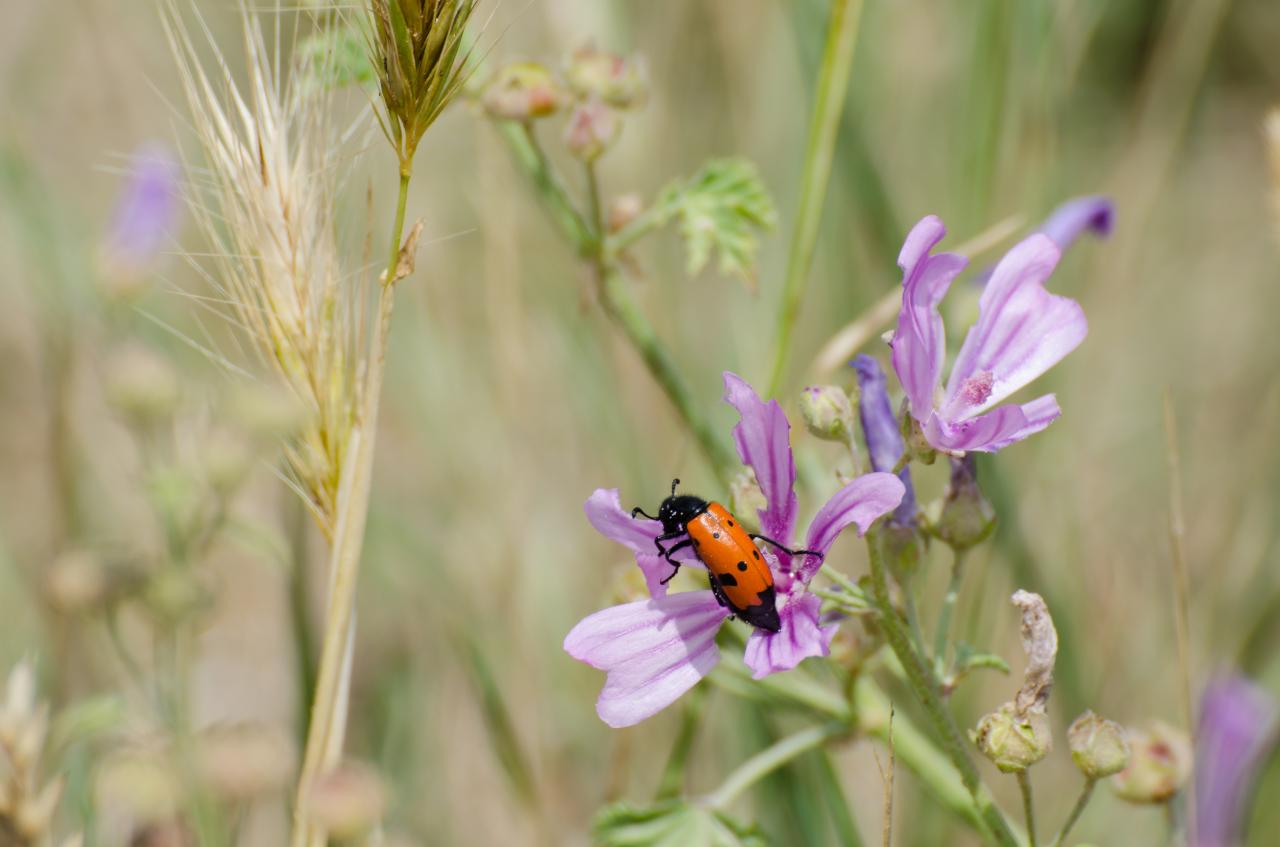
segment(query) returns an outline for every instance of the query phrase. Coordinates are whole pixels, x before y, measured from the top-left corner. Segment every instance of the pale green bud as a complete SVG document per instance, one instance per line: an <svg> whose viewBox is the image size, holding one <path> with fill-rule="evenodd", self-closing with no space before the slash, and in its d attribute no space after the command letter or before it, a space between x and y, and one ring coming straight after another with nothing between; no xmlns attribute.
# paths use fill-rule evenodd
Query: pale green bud
<svg viewBox="0 0 1280 847"><path fill-rule="evenodd" d="M168 362L162 357L142 346L129 346L116 351L108 361L105 377L107 398L120 412L140 420L152 421L164 418L173 413L179 403L180 391L178 377Z"/></svg>
<svg viewBox="0 0 1280 847"><path fill-rule="evenodd" d="M573 52L565 63L565 72L569 85L578 96L585 99L598 99L615 108L628 109L642 105L646 101L648 85L646 67L639 57L626 58L600 50L589 44Z"/></svg>
<svg viewBox="0 0 1280 847"><path fill-rule="evenodd" d="M487 112L494 117L525 122L552 115L563 106L567 97L549 69L533 62L518 62L503 67L485 86L481 99L482 104Z"/></svg>
<svg viewBox="0 0 1280 847"><path fill-rule="evenodd" d="M918 461L927 465L932 465L937 457L937 451L927 440L920 425L910 413L908 402L904 399L900 412L901 432L903 437L906 454L914 461Z"/></svg>
<svg viewBox="0 0 1280 847"><path fill-rule="evenodd" d="M1130 749L1130 758L1127 766L1113 777L1112 786L1118 797L1136 804L1158 804L1168 801L1185 785L1191 774L1192 758L1191 744L1186 734L1162 722L1156 722L1149 731L1130 731L1127 738Z"/></svg>
<svg viewBox="0 0 1280 847"><path fill-rule="evenodd" d="M855 431L853 406L847 393L837 386L808 386L800 393L800 411L806 427L811 434L823 440L847 442L853 435Z"/></svg>
<svg viewBox="0 0 1280 847"><path fill-rule="evenodd" d="M753 471L749 468L744 468L730 483L730 507L733 513L744 525L753 530L758 530L758 513L767 507L767 501Z"/></svg>
<svg viewBox="0 0 1280 847"><path fill-rule="evenodd" d="M1125 768L1130 758L1130 749L1123 728L1114 722L1100 717L1091 711L1087 711L1072 723L1068 730L1068 741L1073 761L1088 779L1095 780L1116 774Z"/></svg>
<svg viewBox="0 0 1280 847"><path fill-rule="evenodd" d="M954 549L960 551L967 550L987 539L994 530L996 523L996 514L993 506L983 493L977 484L975 463L972 454L958 459L952 457L950 481L934 531L939 538Z"/></svg>
<svg viewBox="0 0 1280 847"><path fill-rule="evenodd" d="M1045 757L1052 748L1052 737L1047 717L1038 711L1019 716L1013 704L1007 702L997 711L983 717L975 729L970 731L970 738L984 756L994 763L999 770L1006 773L1016 773L1024 771Z"/></svg>
<svg viewBox="0 0 1280 847"><path fill-rule="evenodd" d="M620 132L621 124L616 113L602 102L594 100L577 105L571 114L565 130L564 143L571 154L584 162L590 162L599 158L616 140Z"/></svg>

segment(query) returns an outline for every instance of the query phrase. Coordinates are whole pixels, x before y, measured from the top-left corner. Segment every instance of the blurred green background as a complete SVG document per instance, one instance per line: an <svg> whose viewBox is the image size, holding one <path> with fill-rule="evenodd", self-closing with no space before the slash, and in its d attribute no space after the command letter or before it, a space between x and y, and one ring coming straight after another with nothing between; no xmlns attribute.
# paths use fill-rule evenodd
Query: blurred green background
<svg viewBox="0 0 1280 847"><path fill-rule="evenodd" d="M958 616L960 637L1020 663L1010 591L1021 586L1046 596L1063 640L1051 714L1061 730L1087 706L1126 724L1180 720L1161 391L1172 391L1183 462L1195 683L1234 665L1280 691L1280 376L1277 193L1263 122L1280 89L1280 6L1268 0L867 2L815 265L782 398L790 410L820 346L899 281L894 260L905 231L925 213L942 215L956 245L1015 215L1028 227L1068 196L1106 192L1118 205L1114 237L1074 247L1050 285L1083 303L1092 329L1086 343L1045 379L1066 413L1048 432L982 463L1002 517L996 539L977 551ZM656 504L674 475L705 497L726 497L645 370L591 303L586 278L475 105L461 101L426 135L408 210L427 223L416 276L403 286L393 334L361 593L349 748L393 785L388 829L422 844L587 844L590 816L606 799L649 799L677 726L675 709L624 732L605 728L592 709L603 675L569 660L559 645L573 623L627 590L628 555L590 530L580 508L594 487L621 487L623 504ZM182 339L193 339L246 363L225 324L190 296L210 289L180 253L206 250L190 227L176 233L141 299L123 308L104 296L97 259L130 153L158 138L195 155L169 50L150 0L7 1L0 30L0 510L0 661L33 655L54 709L109 690L123 692L129 717L75 760L70 823L101 788L100 760L147 730L146 701L110 649L106 615L53 611L47 589L49 564L73 548L128 561L155 543L143 449L103 398L112 351L131 339L162 352L180 375L184 404L198 420L218 415L238 381ZM600 165L605 194L653 193L714 155L753 159L779 206L779 228L762 241L757 291L710 271L687 279L679 239L669 231L641 246L635 291L717 427L734 423L719 396L723 369L765 382L827 4L816 0L534 0L482 6L489 64L521 58L552 63L583 42L647 57L652 98ZM207 560L209 600L192 660L195 722L262 722L294 735L298 693L287 549L311 567L311 625L321 610L323 556L266 455L231 504L241 528L214 543ZM395 163L373 133L346 173L340 218L350 269L358 270L370 188L376 244L389 227ZM695 751L691 788L704 791L764 742L760 716L712 688L709 721ZM833 836L806 812L802 764L754 793L744 805L781 844L827 844ZM1160 811L1128 808L1103 791L1073 834L1081 844L1150 844L1165 836ZM902 846L977 843L900 774L895 838ZM851 743L835 755L868 842L880 832L881 781L867 743ZM1070 809L1079 781L1063 748L1034 771L1042 819L1052 826ZM282 793L245 803L242 843L279 844L286 819ZM816 506L839 452L797 430L794 441L816 490L801 490L802 509ZM1017 682L991 674L966 686L955 703L963 725L1007 699ZM1261 785L1251 845L1272 844L1280 822L1280 765L1272 765ZM242 53L233 3L198 3L237 74ZM205 447L184 419L173 426L187 456ZM1018 807L1014 783L988 769L1006 810ZM926 501L941 493L943 468L916 480ZM946 580L941 552L928 577L932 597ZM854 574L864 569L851 542L836 549ZM368 103L349 91L340 106L354 120ZM562 122L539 129L554 149ZM127 640L137 611L119 612Z"/></svg>

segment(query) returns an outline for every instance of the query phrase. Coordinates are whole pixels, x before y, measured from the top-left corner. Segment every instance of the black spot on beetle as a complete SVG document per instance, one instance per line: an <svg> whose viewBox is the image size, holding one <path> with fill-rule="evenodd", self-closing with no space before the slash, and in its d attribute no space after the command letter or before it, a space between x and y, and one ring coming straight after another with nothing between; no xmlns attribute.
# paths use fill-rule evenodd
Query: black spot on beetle
<svg viewBox="0 0 1280 847"><path fill-rule="evenodd" d="M735 586L738 584L735 577L731 574L727 573L723 573L718 576L719 583L723 586Z"/></svg>
<svg viewBox="0 0 1280 847"><path fill-rule="evenodd" d="M760 560L760 554L758 550L753 550L753 555L756 560Z"/></svg>
<svg viewBox="0 0 1280 847"><path fill-rule="evenodd" d="M745 561L740 561L736 564L739 571L747 571L747 565Z"/></svg>
<svg viewBox="0 0 1280 847"><path fill-rule="evenodd" d="M720 537L720 533L714 531L712 535L713 539L719 539Z"/></svg>
<svg viewBox="0 0 1280 847"><path fill-rule="evenodd" d="M729 527L733 527L735 523L731 520L727 520L727 524Z"/></svg>

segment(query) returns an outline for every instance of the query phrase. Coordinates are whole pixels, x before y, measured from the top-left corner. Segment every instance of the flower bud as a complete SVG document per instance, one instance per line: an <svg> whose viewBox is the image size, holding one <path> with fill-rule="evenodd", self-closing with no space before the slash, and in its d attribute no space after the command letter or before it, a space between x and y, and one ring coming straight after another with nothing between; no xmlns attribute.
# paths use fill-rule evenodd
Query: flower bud
<svg viewBox="0 0 1280 847"><path fill-rule="evenodd" d="M597 49L590 44L575 51L566 62L565 71L570 88L582 99L598 99L615 108L628 109L642 105L647 97L647 73L642 59L635 57L629 59Z"/></svg>
<svg viewBox="0 0 1280 847"><path fill-rule="evenodd" d="M230 495L241 485L251 468L253 457L249 444L237 433L224 429L216 429L205 438L200 454L201 469L205 480L216 493L224 497Z"/></svg>
<svg viewBox="0 0 1280 847"><path fill-rule="evenodd" d="M210 591L193 574L185 570L166 568L155 573L146 586L143 599L149 611L160 620L170 624L185 620L211 606Z"/></svg>
<svg viewBox="0 0 1280 847"><path fill-rule="evenodd" d="M629 193L618 196L611 201L607 215L607 226L610 234L620 231L637 218L644 211L644 204L642 199L638 194Z"/></svg>
<svg viewBox="0 0 1280 847"><path fill-rule="evenodd" d="M800 402L800 411L806 427L811 434L823 440L848 442L854 435L853 407L847 393L837 386L807 386L801 393Z"/></svg>
<svg viewBox="0 0 1280 847"><path fill-rule="evenodd" d="M905 586L919 570L919 566L927 549L927 539L914 522L904 523L891 519L882 526L874 529L882 545L882 551L887 568L898 583Z"/></svg>
<svg viewBox="0 0 1280 847"><path fill-rule="evenodd" d="M308 792L306 809L308 817L334 840L340 842L359 837L375 827L380 822L387 804L386 789L382 779L369 767L346 762L317 780Z"/></svg>
<svg viewBox="0 0 1280 847"><path fill-rule="evenodd" d="M503 67L486 85L481 98L482 105L492 117L525 122L555 114L565 102L565 96L551 72L540 64L529 62L518 62Z"/></svg>
<svg viewBox="0 0 1280 847"><path fill-rule="evenodd" d="M910 413L907 401L904 399L900 413L900 425L906 453L915 461L931 466L937 458L937 452L928 441L924 434L921 426Z"/></svg>
<svg viewBox="0 0 1280 847"><path fill-rule="evenodd" d="M992 505L982 492L977 483L974 455L970 454L962 458L952 458L950 481L934 531L940 539L957 551L967 550L980 543L990 536L996 525L996 514Z"/></svg>
<svg viewBox="0 0 1280 847"><path fill-rule="evenodd" d="M1068 741L1073 761L1088 780L1096 780L1118 773L1129 763L1130 749L1122 727L1112 721L1101 718L1091 711L1087 711L1072 723L1068 730Z"/></svg>
<svg viewBox="0 0 1280 847"><path fill-rule="evenodd" d="M975 729L970 732L970 737L983 755L995 764L998 769L1006 773L1022 772L1042 759L1052 748L1052 737L1047 716L1040 712L1030 712L1020 717L1012 703L1006 703L997 711L983 717Z"/></svg>
<svg viewBox="0 0 1280 847"><path fill-rule="evenodd" d="M1127 738L1131 754L1127 766L1113 777L1112 787L1119 798L1135 804L1158 804L1169 800L1185 785L1191 774L1192 758L1191 746L1186 734L1162 722L1155 722L1149 731L1130 731Z"/></svg>
<svg viewBox="0 0 1280 847"><path fill-rule="evenodd" d="M199 764L204 783L220 798L231 801L253 800L287 788L290 783L295 758L293 746L288 736L279 729L259 724L244 724L233 726L217 726L203 732L199 739Z"/></svg>
<svg viewBox="0 0 1280 847"><path fill-rule="evenodd" d="M730 507L733 513L742 523L753 531L758 530L758 512L767 508L767 501L752 469L745 467L730 483Z"/></svg>
<svg viewBox="0 0 1280 847"><path fill-rule="evenodd" d="M615 112L601 102L593 100L578 105L571 114L565 131L564 142L570 153L582 161L589 162L596 160L616 141L620 131L620 122Z"/></svg>
<svg viewBox="0 0 1280 847"><path fill-rule="evenodd" d="M82 613L95 607L106 594L107 579L103 564L97 556L87 551L80 550L64 553L52 562L44 577L44 594L51 607L58 612L69 615Z"/></svg>
<svg viewBox="0 0 1280 847"><path fill-rule="evenodd" d="M154 421L168 416L177 408L180 394L178 378L169 363L162 357L142 346L127 346L115 352L108 361L106 376L106 394L109 401L120 412L139 420Z"/></svg>

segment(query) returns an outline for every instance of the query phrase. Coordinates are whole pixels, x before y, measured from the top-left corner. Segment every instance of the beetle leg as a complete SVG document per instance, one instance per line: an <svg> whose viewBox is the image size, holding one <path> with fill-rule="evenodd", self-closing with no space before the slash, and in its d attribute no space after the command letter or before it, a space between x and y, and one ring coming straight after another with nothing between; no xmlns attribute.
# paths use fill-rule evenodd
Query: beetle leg
<svg viewBox="0 0 1280 847"><path fill-rule="evenodd" d="M732 608L729 604L728 600L722 588L719 584L715 574L709 572L709 579L710 587L718 603L722 607Z"/></svg>
<svg viewBox="0 0 1280 847"><path fill-rule="evenodd" d="M778 549L792 556L803 555L817 556L820 560L825 558L825 554L819 551L803 549L791 549L783 545L777 541L769 537L757 534L750 534L750 537L754 540L766 542Z"/></svg>
<svg viewBox="0 0 1280 847"><path fill-rule="evenodd" d="M662 545L661 541L673 539L685 534L684 530L679 530L673 532L659 535L655 537L654 542L659 554L665 557L667 553L667 549Z"/></svg>
<svg viewBox="0 0 1280 847"><path fill-rule="evenodd" d="M684 548L692 546L692 539L687 538L669 548L665 548L662 555L674 568L673 572L659 583L666 584L679 573L681 566L679 562L674 561L671 557L673 553Z"/></svg>

